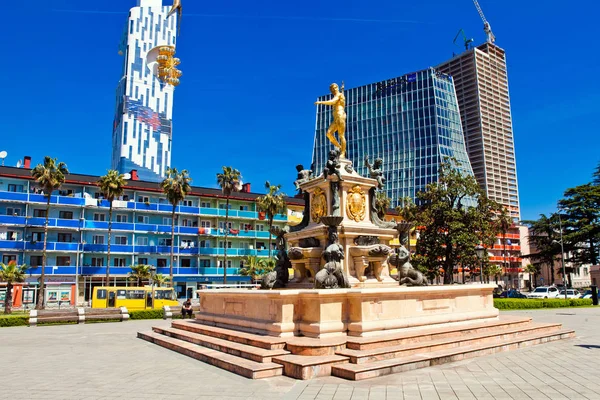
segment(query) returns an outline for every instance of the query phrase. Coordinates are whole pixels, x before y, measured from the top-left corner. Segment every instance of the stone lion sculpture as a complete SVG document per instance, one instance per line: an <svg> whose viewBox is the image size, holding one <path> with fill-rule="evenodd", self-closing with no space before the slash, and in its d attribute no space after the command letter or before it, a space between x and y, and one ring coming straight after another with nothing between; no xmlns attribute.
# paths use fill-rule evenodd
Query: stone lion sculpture
<svg viewBox="0 0 600 400"><path fill-rule="evenodd" d="M410 262L410 253L404 246L400 246L397 252L392 254L389 259L389 263L397 267L398 273L398 278L400 285L413 286L427 286L428 284L426 279L423 274L412 266Z"/></svg>

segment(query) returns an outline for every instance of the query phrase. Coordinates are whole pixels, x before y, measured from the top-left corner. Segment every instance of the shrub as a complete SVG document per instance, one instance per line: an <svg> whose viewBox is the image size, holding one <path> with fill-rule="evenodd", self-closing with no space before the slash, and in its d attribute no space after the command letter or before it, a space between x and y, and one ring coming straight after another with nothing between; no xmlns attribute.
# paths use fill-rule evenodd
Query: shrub
<svg viewBox="0 0 600 400"><path fill-rule="evenodd" d="M29 316L21 314L19 315L0 315L0 327L25 326L28 326L29 322Z"/></svg>
<svg viewBox="0 0 600 400"><path fill-rule="evenodd" d="M494 299L494 306L501 310L537 309L546 308L578 307L585 306L592 306L592 299L515 299Z"/></svg>
<svg viewBox="0 0 600 400"><path fill-rule="evenodd" d="M157 309L155 310L141 310L129 311L129 315L131 320L135 320L156 319L162 319L163 317L163 313L162 309Z"/></svg>

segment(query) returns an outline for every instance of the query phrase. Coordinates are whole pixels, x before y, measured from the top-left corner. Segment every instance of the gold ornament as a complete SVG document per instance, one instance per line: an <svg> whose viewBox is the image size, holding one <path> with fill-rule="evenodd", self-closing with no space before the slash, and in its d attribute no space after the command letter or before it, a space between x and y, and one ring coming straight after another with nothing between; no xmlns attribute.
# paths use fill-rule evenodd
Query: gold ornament
<svg viewBox="0 0 600 400"><path fill-rule="evenodd" d="M321 217L325 216L327 211L327 203L325 194L321 188L316 188L313 194L311 204L311 214L313 222L318 223L320 222Z"/></svg>
<svg viewBox="0 0 600 400"><path fill-rule="evenodd" d="M173 57L175 53L175 46L161 46L159 49L159 54L157 58L158 66L158 75L160 80L165 83L169 84L173 86L178 86L180 82L179 79L182 75L182 72L176 68L180 63L180 59Z"/></svg>
<svg viewBox="0 0 600 400"><path fill-rule="evenodd" d="M344 83L342 82L341 90L335 82L330 85L330 90L332 94L331 100L315 102L315 105L326 105L332 107L332 114L333 120L327 131L326 136L331 143L340 150L340 156L344 158L346 154L346 148L347 146L345 136L347 114L345 110L346 100L344 93ZM337 140L335 134L337 131Z"/></svg>
<svg viewBox="0 0 600 400"><path fill-rule="evenodd" d="M364 220L366 213L366 197L364 192L359 185L357 185L347 192L347 205L346 209L348 217L356 222L359 222Z"/></svg>

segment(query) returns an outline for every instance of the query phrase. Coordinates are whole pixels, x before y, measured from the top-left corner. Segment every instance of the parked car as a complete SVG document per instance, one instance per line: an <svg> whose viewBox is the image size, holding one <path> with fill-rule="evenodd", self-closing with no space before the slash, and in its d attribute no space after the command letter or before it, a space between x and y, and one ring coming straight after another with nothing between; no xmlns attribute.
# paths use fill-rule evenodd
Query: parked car
<svg viewBox="0 0 600 400"><path fill-rule="evenodd" d="M514 289L509 289L511 290L506 290L497 295L494 295L495 298L527 298L527 296L519 291Z"/></svg>
<svg viewBox="0 0 600 400"><path fill-rule="evenodd" d="M578 290L572 289L567 289L567 292L566 290L567 295L566 297L570 299L574 299L579 298L581 294L580 293ZM562 289L559 293L558 299L559 298L564 298L565 296L565 291L563 290Z"/></svg>
<svg viewBox="0 0 600 400"><path fill-rule="evenodd" d="M542 287L537 287L534 291L529 293L527 296L527 298L539 299L556 298L559 296L559 289L554 286L544 286Z"/></svg>
<svg viewBox="0 0 600 400"><path fill-rule="evenodd" d="M590 290L586 290L584 293L580 294L580 298L585 299L591 299L592 297L592 291Z"/></svg>

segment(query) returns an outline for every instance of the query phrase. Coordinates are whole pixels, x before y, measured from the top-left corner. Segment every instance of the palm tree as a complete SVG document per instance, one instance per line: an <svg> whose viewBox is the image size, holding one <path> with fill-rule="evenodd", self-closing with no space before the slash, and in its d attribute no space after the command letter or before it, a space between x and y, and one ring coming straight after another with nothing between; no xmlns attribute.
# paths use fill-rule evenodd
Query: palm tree
<svg viewBox="0 0 600 400"><path fill-rule="evenodd" d="M0 263L0 282L6 282L6 292L4 308L4 314L12 314L12 291L14 283L23 282L25 281L26 273L27 268L26 265L19 265L14 261L10 261L7 265L3 263Z"/></svg>
<svg viewBox="0 0 600 400"><path fill-rule="evenodd" d="M491 275L494 276L496 285L498 284L498 279L499 275L501 275L503 271L502 267L498 265L493 265L491 266L490 266L488 271L490 276Z"/></svg>
<svg viewBox="0 0 600 400"><path fill-rule="evenodd" d="M153 276L153 280L155 284L159 287L161 287L165 284L170 282L169 279L169 277L167 277L162 274L156 274Z"/></svg>
<svg viewBox="0 0 600 400"><path fill-rule="evenodd" d="M227 241L229 229L228 219L229 217L229 201L232 192L237 192L241 191L241 180L242 178L240 172L235 168L223 166L223 173L217 173L217 182L226 198L225 232L224 257L224 284L227 284L227 249L228 245Z"/></svg>
<svg viewBox="0 0 600 400"><path fill-rule="evenodd" d="M275 265L268 263L266 259L260 258L256 256L247 256L243 259L244 265L239 269L239 274L245 276L250 276L254 282L255 281L261 278L265 274L272 271Z"/></svg>
<svg viewBox="0 0 600 400"><path fill-rule="evenodd" d="M538 273L538 268L532 264L528 264L525 268L525 271L530 274L529 286L529 290L531 291L536 282L535 278L537 273Z"/></svg>
<svg viewBox="0 0 600 400"><path fill-rule="evenodd" d="M114 199L123 196L124 188L127 184L122 174L115 170L108 170L107 174L101 177L98 182L98 185L105 199L109 201L109 210L107 255L106 278L107 286L109 285L110 279L111 243L112 221L113 203Z"/></svg>
<svg viewBox="0 0 600 400"><path fill-rule="evenodd" d="M180 202L184 200L187 195L191 192L191 188L190 184L192 180L187 170L183 170L180 172L175 168L168 167L166 171L166 178L162 181L160 185L169 202L172 206L171 237L171 247L170 262L169 283L173 282L174 247L174 233L176 208Z"/></svg>
<svg viewBox="0 0 600 400"><path fill-rule="evenodd" d="M153 275L152 270L152 266L141 264L136 265L131 265L131 271L129 274L129 280L134 281L138 287L143 287L143 281L151 279Z"/></svg>
<svg viewBox="0 0 600 400"><path fill-rule="evenodd" d="M281 185L272 185L267 181L264 187L269 191L265 195L259 196L256 200L258 209L265 213L268 221L269 231L269 258L271 258L272 236L271 231L275 215L287 212L286 210L285 194L279 192Z"/></svg>
<svg viewBox="0 0 600 400"><path fill-rule="evenodd" d="M506 268L510 266L510 256L508 261L508 265L506 265L506 235L510 227L512 226L513 222L509 214L507 209L503 206L501 213L497 217L497 221L496 221L498 229L502 234L503 252L503 263L502 267ZM497 282L497 276L496 279Z"/></svg>
<svg viewBox="0 0 600 400"><path fill-rule="evenodd" d="M43 256L37 305L36 309L41 310L45 308L44 299L45 301L45 270L47 259L46 248L47 250L47 239L49 215L51 196L53 191L59 189L65 180L65 175L69 173L67 166L63 162L57 163L57 159L46 156L43 164L38 164L31 172L32 176L41 187L47 200L44 231Z"/></svg>

